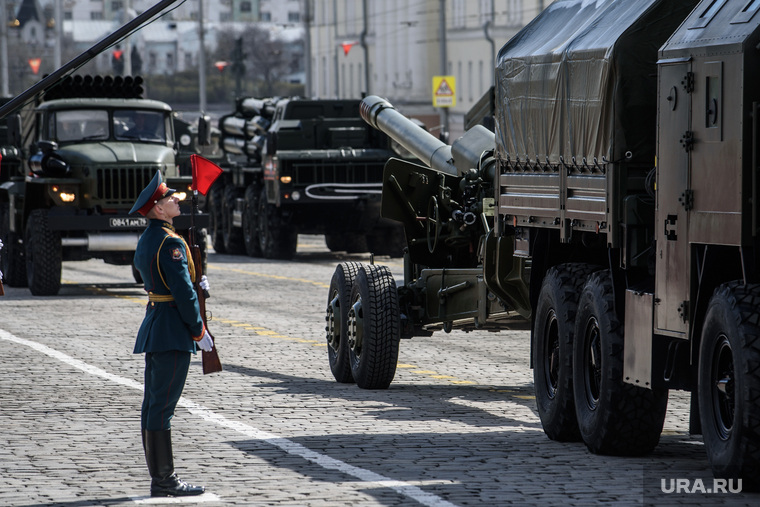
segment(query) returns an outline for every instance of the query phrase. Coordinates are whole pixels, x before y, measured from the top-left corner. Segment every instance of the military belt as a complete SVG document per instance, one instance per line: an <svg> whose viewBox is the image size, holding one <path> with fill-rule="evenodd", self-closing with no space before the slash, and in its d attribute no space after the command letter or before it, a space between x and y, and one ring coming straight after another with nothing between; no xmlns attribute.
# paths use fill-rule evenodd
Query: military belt
<svg viewBox="0 0 760 507"><path fill-rule="evenodd" d="M150 292L148 293L149 301L153 303L169 302L174 301L174 297L171 294L167 295L157 294Z"/></svg>

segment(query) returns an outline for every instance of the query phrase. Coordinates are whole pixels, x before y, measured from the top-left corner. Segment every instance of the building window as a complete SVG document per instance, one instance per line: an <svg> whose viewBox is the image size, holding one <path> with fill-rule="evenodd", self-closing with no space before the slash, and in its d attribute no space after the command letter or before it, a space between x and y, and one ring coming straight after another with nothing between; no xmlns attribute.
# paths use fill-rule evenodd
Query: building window
<svg viewBox="0 0 760 507"><path fill-rule="evenodd" d="M465 0L453 0L452 5L452 23L453 27L458 28L464 28L466 24L466 4Z"/></svg>
<svg viewBox="0 0 760 507"><path fill-rule="evenodd" d="M174 54L172 53L167 53L166 56L167 69L169 70L173 70L174 68Z"/></svg>
<svg viewBox="0 0 760 507"><path fill-rule="evenodd" d="M300 22L300 13L298 12L289 12L288 15L288 21L293 23L297 23Z"/></svg>
<svg viewBox="0 0 760 507"><path fill-rule="evenodd" d="M240 5L240 11L244 13L250 13L252 10L251 2L249 1L242 1Z"/></svg>
<svg viewBox="0 0 760 507"><path fill-rule="evenodd" d="M90 14L90 19L93 20L103 20L104 16L102 11L91 11Z"/></svg>
<svg viewBox="0 0 760 507"><path fill-rule="evenodd" d="M264 22L270 22L271 20L271 14L272 13L263 11L260 15L260 20Z"/></svg>
<svg viewBox="0 0 760 507"><path fill-rule="evenodd" d="M72 11L68 10L70 11L64 11L64 20L72 20L73 18L73 16Z"/></svg>
<svg viewBox="0 0 760 507"><path fill-rule="evenodd" d="M522 25L523 1L521 0L507 0L506 18L506 24L511 27L518 26Z"/></svg>
<svg viewBox="0 0 760 507"><path fill-rule="evenodd" d="M117 0L111 2L111 10L114 11L118 11L123 9L124 5L123 6L123 1Z"/></svg>
<svg viewBox="0 0 760 507"><path fill-rule="evenodd" d="M219 21L222 22L228 22L232 21L232 17L230 12L220 12Z"/></svg>
<svg viewBox="0 0 760 507"><path fill-rule="evenodd" d="M479 19L481 27L485 23L493 20L494 10L491 0L480 0L480 8Z"/></svg>
<svg viewBox="0 0 760 507"><path fill-rule="evenodd" d="M191 69L193 66L192 54L190 53L185 53L185 59L184 57L185 63L185 69Z"/></svg>

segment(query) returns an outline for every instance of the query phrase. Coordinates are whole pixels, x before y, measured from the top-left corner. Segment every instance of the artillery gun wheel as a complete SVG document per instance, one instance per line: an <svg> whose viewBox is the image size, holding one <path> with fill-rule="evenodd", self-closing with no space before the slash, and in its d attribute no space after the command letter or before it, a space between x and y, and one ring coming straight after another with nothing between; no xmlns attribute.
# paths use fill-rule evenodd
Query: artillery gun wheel
<svg viewBox="0 0 760 507"><path fill-rule="evenodd" d="M387 389L394 378L398 357L400 334L400 321L398 295L395 282L390 271L386 266L364 265L359 268L351 292L350 302L351 306L348 312L348 331L349 357L352 375L358 386L365 389Z"/></svg>
<svg viewBox="0 0 760 507"><path fill-rule="evenodd" d="M234 255L238 255L244 253L245 249L243 241L243 230L233 226L233 215L236 205L236 201L240 194L239 190L230 184L225 188L222 208L222 236L226 253Z"/></svg>
<svg viewBox="0 0 760 507"><path fill-rule="evenodd" d="M667 390L660 388L651 390L625 383L623 379L623 326L615 311L612 282L609 269L591 274L582 291L578 304L573 351L573 385L576 414L580 433L586 445L591 452L598 454L636 456L650 453L658 443L663 426L667 404Z"/></svg>
<svg viewBox="0 0 760 507"><path fill-rule="evenodd" d="M288 226L284 225L280 209L272 205L267 202L266 190L264 187L261 192L258 205L258 211L257 216L260 248L263 256L270 259L292 259L296 253L297 241L297 233Z"/></svg>
<svg viewBox="0 0 760 507"><path fill-rule="evenodd" d="M538 410L544 431L550 439L560 441L577 441L581 439L576 418L573 390L572 362L575 321L578 301L583 285L590 274L598 268L585 264L565 264L551 268L544 277L536 308L533 336L535 341L532 348L534 371L534 384Z"/></svg>
<svg viewBox="0 0 760 507"><path fill-rule="evenodd" d="M257 185L253 184L246 188L244 197L246 202L243 217L243 240L247 255L253 257L261 257L262 254L259 242L258 234L257 215L259 195L259 189Z"/></svg>
<svg viewBox="0 0 760 507"><path fill-rule="evenodd" d="M337 266L330 283L326 313L326 325L328 358L331 370L336 380L341 383L354 383L349 360L348 329L348 313L350 306L350 295L356 275L362 264L357 262L344 262Z"/></svg>
<svg viewBox="0 0 760 507"><path fill-rule="evenodd" d="M708 458L714 475L720 478L741 478L743 491L757 491L760 487L760 309L760 284L742 285L737 281L720 286L716 289L709 302L701 338L698 372L698 394L702 432Z"/></svg>
<svg viewBox="0 0 760 507"><path fill-rule="evenodd" d="M209 234L211 238L212 245L216 253L226 253L223 232L223 218L224 182L218 181L212 185L208 195L209 225Z"/></svg>
<svg viewBox="0 0 760 507"><path fill-rule="evenodd" d="M26 266L24 256L24 248L20 237L17 233L9 231L9 205L6 203L0 205L0 238L3 242L3 246L0 250L0 269L3 273L3 283L12 287L27 287L27 281Z"/></svg>
<svg viewBox="0 0 760 507"><path fill-rule="evenodd" d="M46 210L40 210L31 211L27 224L25 237L27 282L32 294L36 296L57 295L60 289L61 281L62 259L61 239L59 234L49 230Z"/></svg>

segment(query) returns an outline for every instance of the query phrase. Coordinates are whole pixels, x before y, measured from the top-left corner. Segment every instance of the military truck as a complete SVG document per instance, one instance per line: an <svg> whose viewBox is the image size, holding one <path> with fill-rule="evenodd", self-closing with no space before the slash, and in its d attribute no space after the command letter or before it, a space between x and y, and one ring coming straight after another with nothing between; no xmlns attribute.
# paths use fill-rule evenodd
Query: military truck
<svg viewBox="0 0 760 507"><path fill-rule="evenodd" d="M381 177L384 164L394 154L387 136L369 127L359 118L359 100L314 100L293 97L289 98L242 98L237 100L235 112L220 118L221 144L227 160L219 164L225 171L224 177L217 180L209 195L210 235L216 252L236 254L244 253L256 257L287 259L294 257L298 234L324 234L329 250L353 253L369 250L379 255L401 256L404 244L403 229L398 223L380 218Z"/></svg>
<svg viewBox="0 0 760 507"><path fill-rule="evenodd" d="M375 96L363 99L361 112L366 121L414 151L426 166L391 159L383 175L383 216L403 222L408 240L401 286L385 266L342 263L336 267L326 305L328 357L335 379L368 388L387 388L394 376L400 338L429 334L436 329L504 329L511 314L531 320L531 360L538 411L545 434L558 441L582 440L593 454L640 455L654 450L662 430L670 388L691 392L690 432L701 435L715 477L743 480L743 489L760 489L760 222L758 165L760 89L756 85L760 71L760 0L643 0L635 2L557 0L500 49L497 62L493 109L495 133L476 125L450 147L414 130L388 102Z"/></svg>
<svg viewBox="0 0 760 507"><path fill-rule="evenodd" d="M40 103L8 119L8 145L3 147L2 178L0 185L0 235L5 245L0 257L6 284L15 287L28 286L33 295L56 295L60 289L62 261L99 258L110 264L130 265L139 236L148 219L127 215L140 192L159 169L168 185L186 191L191 183L191 176L179 176L171 108L165 103L142 98L142 79L129 77L70 76L44 94ZM185 215L174 220L178 231L186 234L191 218ZM197 217L197 227L205 226L206 215ZM133 270L134 279L139 282L139 274ZM202 236L198 241L205 246Z"/></svg>

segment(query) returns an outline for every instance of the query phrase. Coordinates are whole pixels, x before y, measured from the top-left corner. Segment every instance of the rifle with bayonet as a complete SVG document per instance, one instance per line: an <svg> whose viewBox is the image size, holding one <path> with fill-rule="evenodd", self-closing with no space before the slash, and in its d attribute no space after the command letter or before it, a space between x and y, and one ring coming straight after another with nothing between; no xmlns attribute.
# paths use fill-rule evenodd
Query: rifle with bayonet
<svg viewBox="0 0 760 507"><path fill-rule="evenodd" d="M203 323L213 342L213 346L211 351L202 350L202 368L204 374L212 373L222 371L222 366L218 354L216 346L216 341L208 326L207 318L206 301L210 296L207 290L203 289L199 284L204 273L203 266L203 261L201 248L197 240L198 235L195 223L195 216L198 210L198 191L194 189L192 199L191 227L189 231L190 247L193 262L195 270L195 277L194 286L197 293L200 312Z"/></svg>

